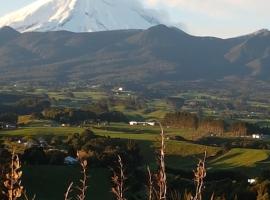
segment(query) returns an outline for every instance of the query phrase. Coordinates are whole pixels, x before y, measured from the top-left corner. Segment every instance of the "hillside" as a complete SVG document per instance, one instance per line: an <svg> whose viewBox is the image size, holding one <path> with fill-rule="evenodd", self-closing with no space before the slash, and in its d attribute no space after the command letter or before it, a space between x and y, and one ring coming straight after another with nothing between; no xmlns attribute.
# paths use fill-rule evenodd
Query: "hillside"
<svg viewBox="0 0 270 200"><path fill-rule="evenodd" d="M66 82L79 80L97 83L105 83L133 82L146 83L169 82L181 80L196 80L200 79L213 80L234 76L243 77L255 77L259 79L268 79L270 56L270 36L269 31L237 38L229 39L223 39L208 37L198 37L192 36L176 28L172 28L162 25L158 25L145 30L123 30L87 33L76 33L64 31L48 32L34 32L20 33L8 27L0 28L0 81L15 81Z"/></svg>

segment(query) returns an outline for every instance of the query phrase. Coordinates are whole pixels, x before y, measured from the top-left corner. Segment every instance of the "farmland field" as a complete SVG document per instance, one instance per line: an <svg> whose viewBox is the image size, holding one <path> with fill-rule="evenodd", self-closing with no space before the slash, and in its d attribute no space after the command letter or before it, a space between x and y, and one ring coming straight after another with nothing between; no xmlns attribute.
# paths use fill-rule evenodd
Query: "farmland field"
<svg viewBox="0 0 270 200"><path fill-rule="evenodd" d="M166 145L167 163L170 168L183 168L191 170L192 166L194 168L198 158L201 158L204 151L206 150L211 159L209 161L209 165L214 169L236 169L241 167L254 168L263 168L268 162L270 151L266 150L257 150L253 149L237 148L232 149L224 154L220 154L222 147L215 147L197 144L184 138L188 139L193 132L187 128L187 130L172 128L164 129L167 136ZM115 123L108 126L93 126L92 129L96 135L114 138L119 138L125 140L134 140L139 144L146 164L155 163L155 150L159 145L159 127L131 126L121 123ZM2 136L25 136L42 137L58 135L59 136L67 136L74 133L81 133L85 128L73 127L26 127L15 130L5 131L0 132ZM181 141L170 139L170 136L180 136L184 139Z"/></svg>

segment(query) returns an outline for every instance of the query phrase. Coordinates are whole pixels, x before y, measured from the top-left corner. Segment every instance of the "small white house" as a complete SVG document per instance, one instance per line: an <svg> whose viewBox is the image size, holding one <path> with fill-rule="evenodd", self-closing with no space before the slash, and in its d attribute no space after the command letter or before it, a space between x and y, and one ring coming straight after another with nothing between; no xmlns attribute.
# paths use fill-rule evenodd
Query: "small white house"
<svg viewBox="0 0 270 200"><path fill-rule="evenodd" d="M70 165L74 165L78 163L78 160L77 159L70 156L66 157L64 160L64 164Z"/></svg>
<svg viewBox="0 0 270 200"><path fill-rule="evenodd" d="M155 122L147 122L147 124L151 126L155 126Z"/></svg>
<svg viewBox="0 0 270 200"><path fill-rule="evenodd" d="M253 134L252 137L254 139L261 139L261 135L257 134Z"/></svg>
<svg viewBox="0 0 270 200"><path fill-rule="evenodd" d="M5 127L7 129L16 129L16 125L12 124L6 124Z"/></svg>
<svg viewBox="0 0 270 200"><path fill-rule="evenodd" d="M137 125L139 125L148 126L146 125L151 126L155 126L156 123L154 122L141 122L131 121L128 123L132 126Z"/></svg>
<svg viewBox="0 0 270 200"><path fill-rule="evenodd" d="M248 179L248 183L251 184L255 184L256 183L256 179Z"/></svg>
<svg viewBox="0 0 270 200"><path fill-rule="evenodd" d="M124 88L120 87L119 86L118 91L122 92L124 90L122 89Z"/></svg>
<svg viewBox="0 0 270 200"><path fill-rule="evenodd" d="M138 122L134 121L130 121L129 123L131 126L138 125Z"/></svg>

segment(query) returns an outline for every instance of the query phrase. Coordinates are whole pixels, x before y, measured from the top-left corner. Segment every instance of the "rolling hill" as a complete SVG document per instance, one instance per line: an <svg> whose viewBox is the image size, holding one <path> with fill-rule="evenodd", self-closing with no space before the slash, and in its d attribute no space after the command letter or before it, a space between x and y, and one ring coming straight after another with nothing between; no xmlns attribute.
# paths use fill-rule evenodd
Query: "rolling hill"
<svg viewBox="0 0 270 200"><path fill-rule="evenodd" d="M210 37L198 37L190 35L177 28L171 28L164 25L158 25L145 30L136 29L108 31L87 33L75 33L66 31L44 32L32 32L20 33L9 27L3 27L0 31L0 81L14 81L63 82L76 81L80 80L97 83L102 83L137 82L144 83L169 82L181 80L196 80L200 79L211 80L221 79L232 76L241 78L246 77L253 77L259 79L269 79L270 49L270 32L265 30L245 36L229 39L222 39Z"/></svg>

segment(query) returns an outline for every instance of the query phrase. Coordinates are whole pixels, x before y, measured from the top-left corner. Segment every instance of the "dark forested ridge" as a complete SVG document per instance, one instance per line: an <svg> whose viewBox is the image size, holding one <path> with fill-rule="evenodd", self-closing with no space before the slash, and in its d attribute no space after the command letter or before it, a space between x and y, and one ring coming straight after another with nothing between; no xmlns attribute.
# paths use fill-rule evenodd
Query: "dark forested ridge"
<svg viewBox="0 0 270 200"><path fill-rule="evenodd" d="M55 32L38 32L20 33L8 27L3 27L0 31L0 81L42 81L47 82L48 80L58 82L78 80L83 80L99 82L109 81L113 82L126 81L138 81L152 83L164 81L191 80L203 79L210 80L220 79L233 76L254 76L259 79L268 79L270 59L270 32L265 30L249 35L225 40L211 37L198 37L192 36L176 28L169 28L163 25L159 25L146 30L126 30L89 33L75 33L63 31Z"/></svg>

